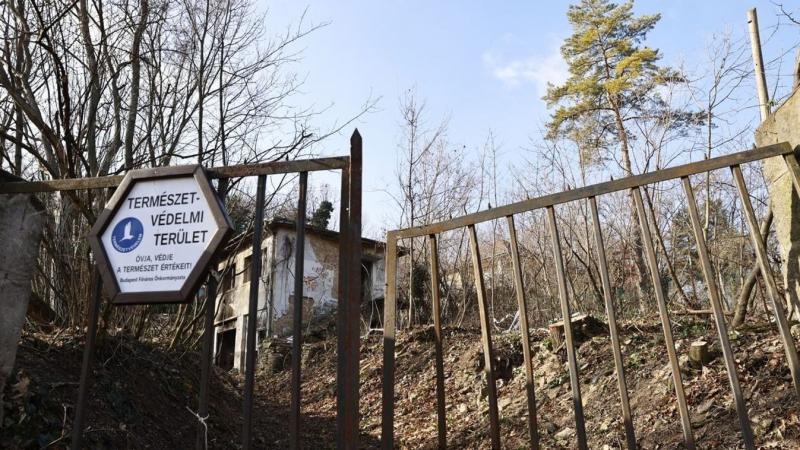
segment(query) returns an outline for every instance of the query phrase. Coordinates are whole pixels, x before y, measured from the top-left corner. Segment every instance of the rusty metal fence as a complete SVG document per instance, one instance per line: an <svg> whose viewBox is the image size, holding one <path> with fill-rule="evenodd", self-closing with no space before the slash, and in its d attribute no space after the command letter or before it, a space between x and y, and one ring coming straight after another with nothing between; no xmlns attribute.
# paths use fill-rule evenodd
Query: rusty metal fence
<svg viewBox="0 0 800 450"><path fill-rule="evenodd" d="M501 448L500 422L493 366L492 336L476 224L505 218L507 223L525 366L529 433L532 448L539 448L535 398L525 291L522 278L514 216L524 212L545 209L553 253L565 339L577 443L577 448L588 449L578 364L570 318L570 303L554 205L588 200L593 220L593 231L612 348L627 446L630 450L637 448L613 299L596 200L597 196L628 190L633 199L641 230L646 261L653 285L673 382L685 447L695 449L695 443L673 338L672 329L641 189L647 185L675 179L681 179L694 236L731 390L740 424L742 441L747 449L755 449L753 433L738 377L718 288L713 271L690 179L691 175L727 168L731 171L743 209L758 264L763 275L796 393L800 398L800 363L782 301L770 269L766 246L760 235L759 226L740 165L773 157L784 158L795 192L800 193L800 166L793 148L787 142L737 153L531 199L428 225L387 232L387 278L384 317L384 360L382 404L382 445L386 450L394 447L395 356L398 241L405 239L425 236L429 245L431 285L436 287L439 274L437 234L467 227L478 305L488 398L489 428L492 448ZM438 289L432 289L432 311L434 321L438 447L447 447L442 334Z"/></svg>
<svg viewBox="0 0 800 450"><path fill-rule="evenodd" d="M359 445L359 382L361 225L362 170L362 139L357 130L351 135L349 156L247 164L204 169L211 180L257 176L254 224L263 224L266 183L267 175L299 173L295 250L295 274L303 274L306 220L305 216L308 172L316 171L341 171L340 219L337 327L337 448L356 449ZM72 434L72 449L83 448L82 436L86 416L87 400L102 294L102 282L96 267L87 320L88 328ZM197 433L195 447L201 449L207 446L206 425L209 409L209 390L217 281L209 274L202 351ZM303 301L294 302L290 420L290 448L301 448L301 366ZM0 183L0 194L31 193L115 188L123 181L124 175L89 178ZM246 338L246 356L241 447L249 450L253 444L253 416L256 355L256 332L248 332ZM251 280L259 280L261 272L261 248L262 226L253 226ZM252 282L250 286L247 330L256 330L258 283ZM295 298L302 298L303 278L295 276ZM153 173L171 170L171 167L147 169Z"/></svg>

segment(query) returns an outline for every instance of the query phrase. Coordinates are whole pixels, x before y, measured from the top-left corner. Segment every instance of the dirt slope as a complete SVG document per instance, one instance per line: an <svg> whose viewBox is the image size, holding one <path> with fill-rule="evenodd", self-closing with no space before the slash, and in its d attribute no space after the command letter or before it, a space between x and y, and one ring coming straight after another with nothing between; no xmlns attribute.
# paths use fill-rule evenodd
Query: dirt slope
<svg viewBox="0 0 800 450"><path fill-rule="evenodd" d="M186 408L196 409L197 354L170 352L119 337L107 337L99 349L91 396L86 439L88 448L193 448L196 419ZM67 330L49 334L25 334L15 376L6 391L6 421L0 433L0 448L63 448L69 441L83 341ZM794 396L781 344L771 326L732 336L742 384L759 448L800 449L800 401ZM640 325L622 329L626 369L637 435L641 448L680 448L681 434L665 352L658 325ZM454 448L488 448L488 419L478 331L446 329L445 362L449 445ZM396 440L404 448L434 448L436 443L435 392L432 334L430 328L401 333L397 343ZM600 335L582 343L578 352L590 448L619 448L625 445L609 338ZM720 355L705 367L693 370L683 358L683 377L699 448L738 448L738 424ZM539 424L544 448L573 448L575 438L568 376L562 355L552 353L544 332L537 332L533 342ZM305 346L304 369L304 441L307 448L332 448L335 443L335 342L327 341ZM504 447L528 448L524 370L519 339L515 334L495 335L501 427ZM262 369L258 375L254 429L256 448L286 448L289 394L289 371L271 374ZM241 424L241 376L215 370L212 386L209 443L212 448L237 448ZM379 338L373 336L362 345L361 381L362 447L373 448L379 446L382 351ZM701 336L715 343L713 328L699 321L677 326L675 332L679 354L685 356L689 343Z"/></svg>
<svg viewBox="0 0 800 450"><path fill-rule="evenodd" d="M782 345L771 326L732 336L742 386L759 448L800 449L800 401L794 395ZM628 384L638 442L641 448L682 448L682 437L667 358L659 325L639 325L622 329ZM698 448L739 448L738 421L722 359L712 343L713 360L705 368L690 368L686 355L691 342L701 337L715 343L714 328L703 322L690 322L676 326L674 333L683 368L683 378ZM445 333L445 359L448 444L454 448L489 448L488 409L482 369L483 358L477 331L447 329ZM396 404L396 437L398 445L408 448L436 448L435 391L433 337L430 329L400 334L397 345ZM579 348L580 377L590 448L623 448L625 443L617 385L609 339L603 335L584 341ZM533 347L539 424L543 448L575 448L575 434L568 374L563 355L552 354L545 332L537 332ZM504 334L493 338L497 361L498 390L503 445L508 448L528 448L527 411L520 340L517 334ZM361 372L363 430L378 438L380 434L380 412L382 349L378 337L363 345ZM306 409L332 414L335 406L333 391L335 369L332 349L310 347L315 362L306 368ZM282 396L281 386L288 382L288 372L268 377L275 397Z"/></svg>

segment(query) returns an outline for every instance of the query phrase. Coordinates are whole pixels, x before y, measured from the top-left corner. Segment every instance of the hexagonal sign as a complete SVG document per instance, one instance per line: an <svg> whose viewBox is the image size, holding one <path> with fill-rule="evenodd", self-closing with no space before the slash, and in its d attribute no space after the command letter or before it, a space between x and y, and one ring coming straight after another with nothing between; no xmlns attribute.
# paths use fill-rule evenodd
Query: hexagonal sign
<svg viewBox="0 0 800 450"><path fill-rule="evenodd" d="M147 169L128 172L90 232L89 238L107 293L115 304L176 303L189 301L202 281L210 262L233 228L201 165Z"/></svg>

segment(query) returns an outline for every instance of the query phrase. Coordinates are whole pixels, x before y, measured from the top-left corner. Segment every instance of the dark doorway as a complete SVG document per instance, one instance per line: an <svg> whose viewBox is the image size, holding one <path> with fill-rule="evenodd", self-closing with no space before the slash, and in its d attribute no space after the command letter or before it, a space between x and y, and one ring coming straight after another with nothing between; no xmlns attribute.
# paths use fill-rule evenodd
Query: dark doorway
<svg viewBox="0 0 800 450"><path fill-rule="evenodd" d="M235 342L236 332L235 328L222 332L218 333L217 340L217 365L226 370L231 370L234 365Z"/></svg>

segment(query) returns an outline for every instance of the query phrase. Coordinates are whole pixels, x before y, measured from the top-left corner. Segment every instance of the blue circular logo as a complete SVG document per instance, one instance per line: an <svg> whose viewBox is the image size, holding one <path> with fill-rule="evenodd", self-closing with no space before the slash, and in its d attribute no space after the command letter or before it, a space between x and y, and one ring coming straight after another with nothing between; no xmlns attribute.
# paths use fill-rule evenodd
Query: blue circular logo
<svg viewBox="0 0 800 450"><path fill-rule="evenodd" d="M123 253L127 253L137 248L143 238L143 225L137 218L131 217L123 219L114 227L111 238L111 242L116 251Z"/></svg>

